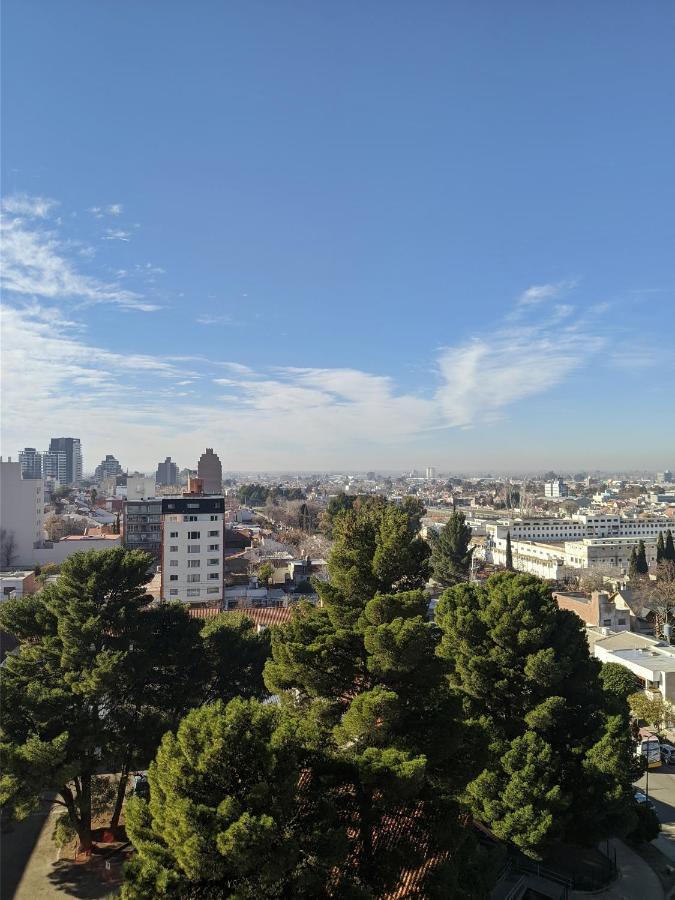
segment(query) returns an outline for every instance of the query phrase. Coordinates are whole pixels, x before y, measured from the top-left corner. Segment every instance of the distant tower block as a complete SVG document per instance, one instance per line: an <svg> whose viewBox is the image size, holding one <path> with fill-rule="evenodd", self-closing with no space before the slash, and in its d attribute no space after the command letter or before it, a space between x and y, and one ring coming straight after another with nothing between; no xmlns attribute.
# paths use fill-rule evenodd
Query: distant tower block
<svg viewBox="0 0 675 900"><path fill-rule="evenodd" d="M218 494L222 493L222 466L218 456L214 452L212 448L207 448L199 460L197 469L198 477L203 482L203 490L205 494Z"/></svg>

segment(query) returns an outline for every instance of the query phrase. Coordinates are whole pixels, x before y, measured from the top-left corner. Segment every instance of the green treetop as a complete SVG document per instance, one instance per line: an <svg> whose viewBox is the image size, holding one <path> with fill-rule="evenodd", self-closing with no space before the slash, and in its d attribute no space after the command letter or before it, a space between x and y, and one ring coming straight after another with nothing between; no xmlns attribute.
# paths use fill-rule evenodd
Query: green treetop
<svg viewBox="0 0 675 900"><path fill-rule="evenodd" d="M657 540L656 551L656 559L657 563L663 562L665 555L665 543L663 533L659 532Z"/></svg>
<svg viewBox="0 0 675 900"><path fill-rule="evenodd" d="M421 589L428 577L427 546L417 535L417 526L403 508L377 500L361 503L335 518L335 547L329 562L331 583L316 583L323 606L301 605L290 624L272 634L272 658L264 669L267 688L280 696L282 705L301 720L305 740L315 751L314 770L323 780L325 793L334 799L345 829L351 833L355 851L354 866L341 871L340 897L357 886L364 896L376 896L399 885L403 869L420 856L420 833L424 834L428 853L438 864L429 868L427 890L434 880L450 896L482 897L483 877L473 872L469 887L463 881L474 859L468 834L458 824L457 796L467 779L462 742L471 729L459 729L457 704L448 687L445 661L436 654L441 633L427 620L428 598ZM409 818L416 823L393 848L377 838L391 821Z"/></svg>
<svg viewBox="0 0 675 900"><path fill-rule="evenodd" d="M469 549L472 534L471 529L466 523L465 514L460 510L456 510L451 514L450 518L439 534L431 536L431 564L435 581L446 587L468 579L473 551Z"/></svg>
<svg viewBox="0 0 675 900"><path fill-rule="evenodd" d="M505 560L505 568L510 571L513 571L513 559L511 541L510 531L507 531L506 541Z"/></svg>
<svg viewBox="0 0 675 900"><path fill-rule="evenodd" d="M640 577L647 574L649 570L648 563L646 557L646 548L643 540L639 540L637 548L634 547L631 555L628 574L632 578Z"/></svg>
<svg viewBox="0 0 675 900"><path fill-rule="evenodd" d="M191 711L181 723L176 734L167 733L149 770L150 801L132 797L127 806L127 831L137 851L126 868L122 896L128 900L147 898L275 898L324 896L332 867L343 858L346 843L339 830L330 827L330 804L302 788L301 747L281 709L252 700L234 699L225 707L220 701Z"/></svg>
<svg viewBox="0 0 675 900"><path fill-rule="evenodd" d="M435 617L444 634L440 651L451 667L451 681L461 692L466 717L481 721L490 755L479 775L468 785L467 793L474 814L501 838L513 842L529 855L538 856L552 843L559 840L593 844L603 837L633 828L630 760L635 756L624 716L610 716L598 675L599 662L590 657L581 622L573 613L558 609L545 582L528 575L504 572L491 576L485 585L461 584L445 592L438 605Z"/></svg>
<svg viewBox="0 0 675 900"><path fill-rule="evenodd" d="M664 550L664 555L663 559L667 561L675 562L675 544L673 538L672 532L669 528L666 533L665 543Z"/></svg>

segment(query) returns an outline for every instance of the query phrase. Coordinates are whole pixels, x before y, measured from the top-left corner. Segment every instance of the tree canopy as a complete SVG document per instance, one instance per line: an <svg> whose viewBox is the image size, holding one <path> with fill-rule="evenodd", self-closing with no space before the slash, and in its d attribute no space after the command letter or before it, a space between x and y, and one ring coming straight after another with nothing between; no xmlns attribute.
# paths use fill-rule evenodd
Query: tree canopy
<svg viewBox="0 0 675 900"><path fill-rule="evenodd" d="M435 617L444 634L440 651L451 667L451 681L461 692L466 717L481 724L490 756L482 771L466 788L474 814L501 838L511 841L527 853L536 857L557 839L591 844L632 824L631 764L634 754L624 716L609 714L603 695L598 661L590 657L581 621L572 613L558 608L546 584L530 575L502 572L491 576L485 585L461 584L447 590L438 604Z"/></svg>
<svg viewBox="0 0 675 900"><path fill-rule="evenodd" d="M473 552L469 547L472 533L471 528L467 525L464 513L460 510L454 510L446 524L437 535L433 534L430 538L431 548L431 563L434 580L446 587L468 579L471 567L471 560Z"/></svg>

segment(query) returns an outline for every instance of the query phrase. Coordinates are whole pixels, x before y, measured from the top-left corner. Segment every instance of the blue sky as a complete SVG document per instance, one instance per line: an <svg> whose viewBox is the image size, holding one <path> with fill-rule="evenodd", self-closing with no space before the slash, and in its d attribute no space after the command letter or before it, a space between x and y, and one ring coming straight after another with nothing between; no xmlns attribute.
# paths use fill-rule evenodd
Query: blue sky
<svg viewBox="0 0 675 900"><path fill-rule="evenodd" d="M227 469L388 468L435 465L444 471L657 468L675 465L675 293L674 212L675 8L669 3L441 2L118 2L7 0L3 5L4 386L3 453L45 444L53 433L81 436L87 469L113 451L125 466L150 469L167 454L191 466L205 446L215 446Z"/></svg>

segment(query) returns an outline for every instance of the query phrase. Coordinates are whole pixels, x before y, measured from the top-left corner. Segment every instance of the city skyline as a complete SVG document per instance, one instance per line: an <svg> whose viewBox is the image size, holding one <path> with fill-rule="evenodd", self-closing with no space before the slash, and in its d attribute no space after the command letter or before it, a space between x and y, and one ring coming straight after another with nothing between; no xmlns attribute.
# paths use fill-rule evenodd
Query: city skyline
<svg viewBox="0 0 675 900"><path fill-rule="evenodd" d="M675 323L671 154L674 127L666 115L675 67L667 37L673 11L661 3L635 17L625 9L598 5L583 12L522 3L523 17L474 7L432 5L424 17L397 3L390 16L355 9L289 11L253 4L244 9L164 9L161 18L137 9L132 33L120 11L78 2L54 8L27 2L6 9L6 72L3 171L3 456L13 456L24 446L46 448L52 434L80 435L87 469L111 451L126 466L152 472L168 452L184 466L214 446L226 471L401 470L433 465L442 471L659 470L672 463L675 432L672 397ZM164 51L179 41L180 61ZM99 96L106 97L106 116L99 117Z"/></svg>

